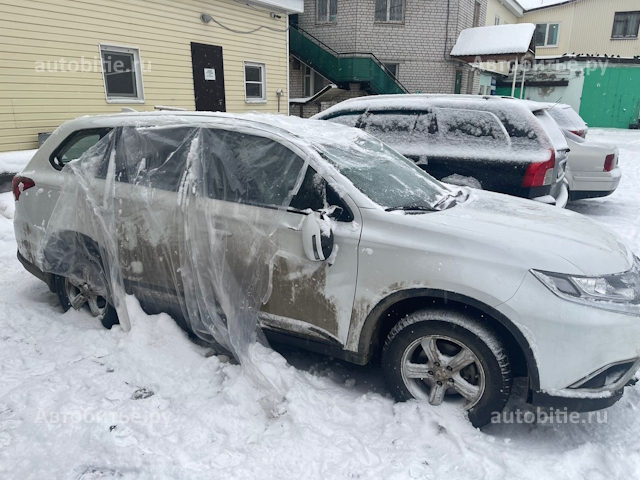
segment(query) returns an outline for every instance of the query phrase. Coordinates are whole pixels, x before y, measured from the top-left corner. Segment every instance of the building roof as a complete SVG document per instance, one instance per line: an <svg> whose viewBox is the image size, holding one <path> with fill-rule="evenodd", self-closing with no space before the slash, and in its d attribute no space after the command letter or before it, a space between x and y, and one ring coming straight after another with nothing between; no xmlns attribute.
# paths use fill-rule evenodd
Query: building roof
<svg viewBox="0 0 640 480"><path fill-rule="evenodd" d="M554 7L565 4L574 3L580 0L517 0L521 4L525 11L526 14L531 11Z"/></svg>
<svg viewBox="0 0 640 480"><path fill-rule="evenodd" d="M455 45L451 52L452 57L489 56L494 55L516 54L520 55L525 54L531 51L532 41L536 26L527 22L520 24L514 24L479 27L466 29L461 32Z"/></svg>
<svg viewBox="0 0 640 480"><path fill-rule="evenodd" d="M517 17L522 17L524 12L524 7L522 6L520 1L514 0L496 0L501 4L509 11Z"/></svg>

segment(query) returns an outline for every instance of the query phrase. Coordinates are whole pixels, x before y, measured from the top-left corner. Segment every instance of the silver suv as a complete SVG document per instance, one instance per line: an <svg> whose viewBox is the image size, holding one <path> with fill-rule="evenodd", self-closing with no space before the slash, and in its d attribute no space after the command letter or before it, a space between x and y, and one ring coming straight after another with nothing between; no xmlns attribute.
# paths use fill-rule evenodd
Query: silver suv
<svg viewBox="0 0 640 480"><path fill-rule="evenodd" d="M216 298L217 276L233 262L246 265L248 276L268 274L265 291L252 292L260 305L259 324L268 337L363 365L379 357L389 389L398 400L416 398L436 406L445 401L460 401L476 426L485 424L506 405L514 376L528 377L529 401L539 405L568 406L576 410L600 409L616 402L640 364L640 297L638 260L615 236L583 216L541 204L491 192L444 186L402 155L360 130L326 122L275 116L186 113L154 113L85 117L65 123L55 131L12 184L16 203L15 226L20 262L58 294L63 308L86 308L109 327L117 322L118 276L126 293L134 294L147 312L169 311L184 328L206 338L214 308L222 310L217 329L230 328L239 300L228 301L247 279L230 273L226 298ZM253 262L256 251L268 253L268 262ZM208 254L223 261L215 269ZM98 199L87 209L86 198ZM110 265L103 256L119 260Z"/></svg>

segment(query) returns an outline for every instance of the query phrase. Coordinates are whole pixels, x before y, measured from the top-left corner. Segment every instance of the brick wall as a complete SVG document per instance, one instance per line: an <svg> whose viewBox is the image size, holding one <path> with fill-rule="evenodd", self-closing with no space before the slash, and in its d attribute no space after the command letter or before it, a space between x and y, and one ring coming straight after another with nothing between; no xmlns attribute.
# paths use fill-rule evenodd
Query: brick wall
<svg viewBox="0 0 640 480"><path fill-rule="evenodd" d="M305 0L305 12L299 16L299 25L339 53L360 52L374 53L382 62L399 63L398 79L412 93L454 93L456 72L462 70L462 84L461 93L467 93L468 73L471 67L456 61L451 61L448 55L461 30L472 27L476 0L406 0L404 20L401 24L381 23L374 22L375 0L338 0L338 21L328 24L316 22L316 0ZM487 0L480 0L480 12L479 25L484 26L487 8ZM479 75L475 73L471 92L477 95L479 86ZM302 81L292 76L291 92L293 97L294 81ZM449 19L447 32L447 14Z"/></svg>

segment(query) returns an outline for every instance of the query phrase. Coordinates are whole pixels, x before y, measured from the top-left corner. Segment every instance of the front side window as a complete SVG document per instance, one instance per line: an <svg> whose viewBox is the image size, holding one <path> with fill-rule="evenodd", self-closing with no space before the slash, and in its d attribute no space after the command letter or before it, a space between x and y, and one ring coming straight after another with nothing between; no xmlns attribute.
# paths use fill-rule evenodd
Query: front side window
<svg viewBox="0 0 640 480"><path fill-rule="evenodd" d="M324 119L333 123L337 123L343 125L351 127L360 127L360 120L363 112L348 112L343 114L339 114L336 116Z"/></svg>
<svg viewBox="0 0 640 480"><path fill-rule="evenodd" d="M308 167L305 174L303 181L298 191L291 201L289 208L290 211L307 214L308 210L319 211L333 206L340 207L341 211L337 212L334 217L337 221L349 222L353 221L353 215L348 207L326 180L311 167Z"/></svg>
<svg viewBox="0 0 640 480"><path fill-rule="evenodd" d="M102 45L101 44L100 49L106 97L108 103L143 103L144 99L140 58L140 54L138 48L130 48Z"/></svg>
<svg viewBox="0 0 640 480"><path fill-rule="evenodd" d="M404 0L376 0L375 5L375 22L402 22L404 18Z"/></svg>
<svg viewBox="0 0 640 480"><path fill-rule="evenodd" d="M249 103L262 103L266 102L266 72L265 65L261 63L245 62L244 65L245 93L245 101Z"/></svg>
<svg viewBox="0 0 640 480"><path fill-rule="evenodd" d="M553 47L558 45L558 40L560 23L544 23L542 24L537 24L535 32L535 43L537 47Z"/></svg>
<svg viewBox="0 0 640 480"><path fill-rule="evenodd" d="M206 163L206 196L224 201L271 207L282 207L293 192L305 161L283 145L271 139L235 131L217 130L205 130L201 138L204 158L212 159Z"/></svg>
<svg viewBox="0 0 640 480"><path fill-rule="evenodd" d="M636 11L634 12L616 12L615 15L612 36L612 38L638 38L638 34L640 29L640 11Z"/></svg>
<svg viewBox="0 0 640 480"><path fill-rule="evenodd" d="M337 22L337 0L317 0L317 22L322 23Z"/></svg>

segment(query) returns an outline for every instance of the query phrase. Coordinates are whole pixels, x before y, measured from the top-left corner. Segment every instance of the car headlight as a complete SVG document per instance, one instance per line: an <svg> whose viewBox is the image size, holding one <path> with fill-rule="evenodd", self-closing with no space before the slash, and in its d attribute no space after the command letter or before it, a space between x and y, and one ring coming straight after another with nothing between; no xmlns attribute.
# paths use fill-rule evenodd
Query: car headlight
<svg viewBox="0 0 640 480"><path fill-rule="evenodd" d="M530 271L558 297L574 302L606 310L640 316L640 261L636 258L632 269L621 274L607 275L596 277L569 275L534 270Z"/></svg>

